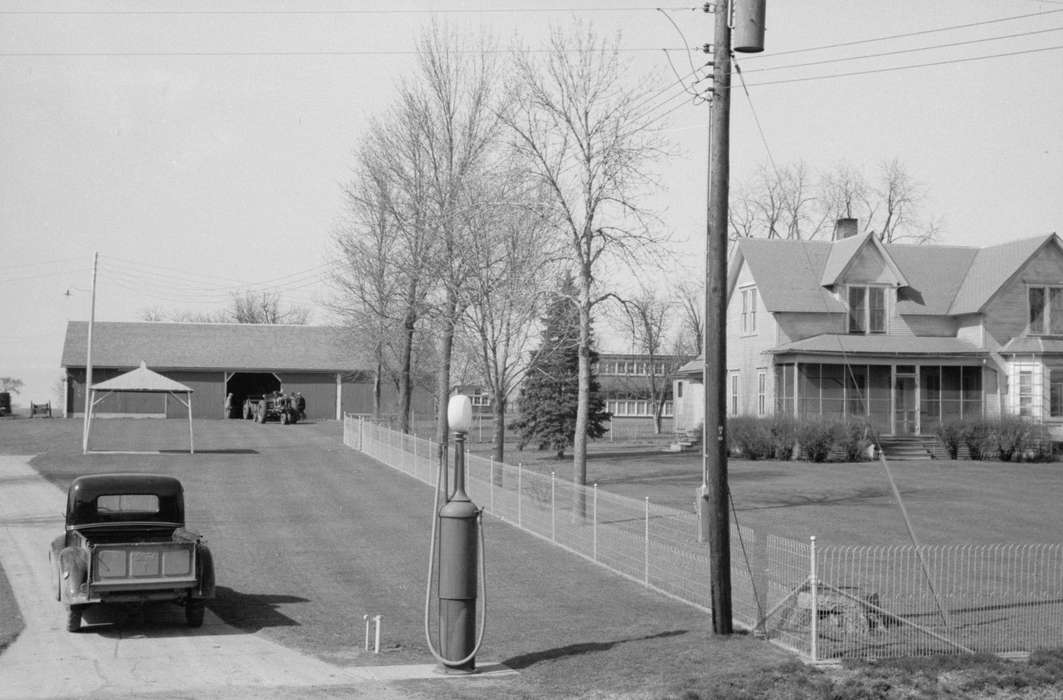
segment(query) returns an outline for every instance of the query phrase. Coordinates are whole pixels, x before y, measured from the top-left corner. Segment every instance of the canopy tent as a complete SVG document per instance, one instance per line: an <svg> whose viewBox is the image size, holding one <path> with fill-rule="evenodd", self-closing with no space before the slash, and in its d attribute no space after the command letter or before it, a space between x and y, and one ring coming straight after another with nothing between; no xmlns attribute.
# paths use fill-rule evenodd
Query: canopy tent
<svg viewBox="0 0 1063 700"><path fill-rule="evenodd" d="M194 442L192 422L191 396L193 389L149 369L142 360L139 367L111 379L94 384L90 388L90 398L89 409L86 414L83 438L83 453L89 453L88 445L95 406L111 394L116 392L139 393L162 393L171 395L188 410L189 452L194 454ZM98 398L97 392L104 392ZM185 394L183 399L179 394Z"/></svg>

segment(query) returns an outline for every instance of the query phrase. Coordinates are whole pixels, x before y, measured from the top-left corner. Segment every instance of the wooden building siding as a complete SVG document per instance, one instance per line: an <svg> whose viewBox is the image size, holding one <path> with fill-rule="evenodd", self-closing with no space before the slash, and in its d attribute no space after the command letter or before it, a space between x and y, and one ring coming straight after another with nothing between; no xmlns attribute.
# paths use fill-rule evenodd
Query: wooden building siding
<svg viewBox="0 0 1063 700"><path fill-rule="evenodd" d="M846 283L859 284L894 284L897 280L888 266L880 251L873 245L864 245L845 271L843 277Z"/></svg>
<svg viewBox="0 0 1063 700"><path fill-rule="evenodd" d="M771 406L770 387L774 373L765 369L771 367L772 357L768 350L778 344L778 325L773 315L768 311L761 294L757 293L755 309L756 331L743 333L742 318L743 305L742 290L756 289L747 265L743 269L738 278L738 283L729 301L727 311L727 346L728 394L727 411L731 412L731 375L737 375L739 383L739 414L756 415L758 395L758 369L764 369L769 376L767 389L769 396L766 400L766 406Z"/></svg>
<svg viewBox="0 0 1063 700"><path fill-rule="evenodd" d="M1063 255L1056 246L1046 246L1028 261L990 300L983 310L987 335L993 338L1001 346L1009 340L1026 334L1029 316L1028 287L1032 285L1063 285Z"/></svg>

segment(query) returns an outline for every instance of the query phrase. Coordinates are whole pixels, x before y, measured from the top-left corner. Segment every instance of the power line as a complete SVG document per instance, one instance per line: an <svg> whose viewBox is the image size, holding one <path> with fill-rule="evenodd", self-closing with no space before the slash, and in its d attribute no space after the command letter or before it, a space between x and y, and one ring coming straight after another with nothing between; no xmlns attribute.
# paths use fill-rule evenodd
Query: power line
<svg viewBox="0 0 1063 700"><path fill-rule="evenodd" d="M1050 28L990 37L905 49L838 58L828 59L794 64L756 68L746 71L748 73L752 73L808 67L849 61L900 55L911 53L970 45L992 41L1003 40L1061 31L1063 27Z"/></svg>
<svg viewBox="0 0 1063 700"><path fill-rule="evenodd" d="M929 34L981 26L1053 14L1062 13L1063 9L1050 10L962 24L941 27L851 41L782 51L774 51L768 54L748 56L746 60L753 60L813 51L847 47Z"/></svg>
<svg viewBox="0 0 1063 700"><path fill-rule="evenodd" d="M0 52L0 57L75 57L79 58L98 57L312 57L399 56L419 56L419 50L339 50L293 51L268 50L260 51L6 51ZM509 54L512 49L475 49L473 50L456 50L449 53L478 55L487 54ZM616 49L618 53L645 53L662 51L661 47L633 47ZM528 53L553 53L554 49L528 49ZM663 50L678 51L684 50L679 48L672 48ZM567 52L579 52L574 47Z"/></svg>
<svg viewBox="0 0 1063 700"><path fill-rule="evenodd" d="M292 16L381 15L404 14L469 14L556 13L606 13L667 10L691 10L690 6L663 8L655 6L613 6L594 7L525 7L489 8L407 8L361 9L297 10L2 10L0 15L55 16Z"/></svg>
<svg viewBox="0 0 1063 700"><path fill-rule="evenodd" d="M764 86L840 78L889 72L978 61L1023 55L1034 54L1063 49L1063 44L1040 48L946 60L917 64L871 69L826 75L776 80L750 84L750 87Z"/></svg>

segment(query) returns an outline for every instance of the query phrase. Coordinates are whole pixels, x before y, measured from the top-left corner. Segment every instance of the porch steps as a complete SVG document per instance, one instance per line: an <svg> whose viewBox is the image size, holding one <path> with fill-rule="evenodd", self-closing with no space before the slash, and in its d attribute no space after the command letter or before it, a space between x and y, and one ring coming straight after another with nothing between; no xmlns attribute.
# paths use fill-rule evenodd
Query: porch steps
<svg viewBox="0 0 1063 700"><path fill-rule="evenodd" d="M927 441L935 439L921 436L912 436L882 436L879 440L879 445L887 459L902 461L929 460L935 457L927 448Z"/></svg>

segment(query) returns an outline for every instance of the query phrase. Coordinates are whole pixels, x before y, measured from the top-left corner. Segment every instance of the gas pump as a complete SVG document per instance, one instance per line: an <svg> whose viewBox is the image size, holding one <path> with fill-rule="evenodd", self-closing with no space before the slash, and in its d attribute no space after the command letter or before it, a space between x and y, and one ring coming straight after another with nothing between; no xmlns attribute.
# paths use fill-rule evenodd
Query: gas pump
<svg viewBox="0 0 1063 700"><path fill-rule="evenodd" d="M472 424L472 405L468 395L451 396L448 406L448 424L454 433L455 445L453 492L448 494L446 484L447 458L444 450L437 480L425 602L425 635L431 654L450 672L475 673L475 656L482 643L486 620L486 604L484 568L484 542L482 526L482 512L465 493L465 437ZM438 599L439 649L433 642L430 626L433 580L437 573L439 579L435 581ZM478 578L484 602L479 628L474 640ZM441 490L446 500L440 508L439 502Z"/></svg>

